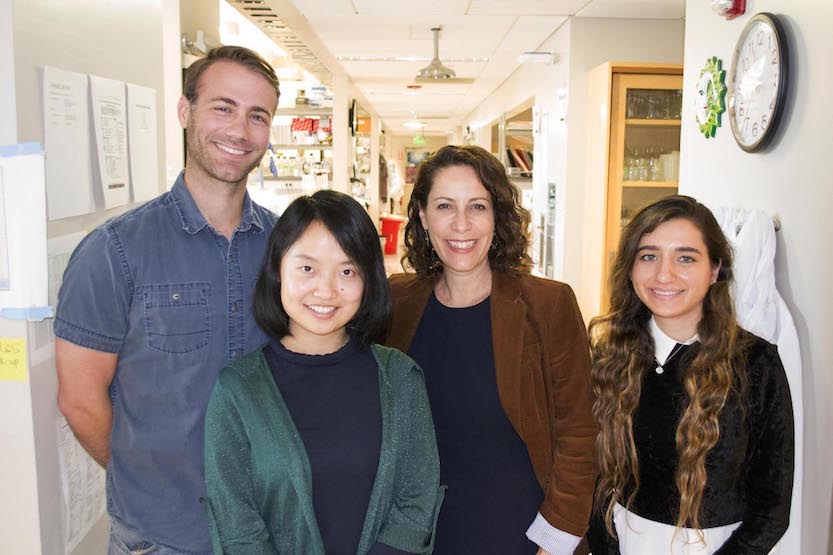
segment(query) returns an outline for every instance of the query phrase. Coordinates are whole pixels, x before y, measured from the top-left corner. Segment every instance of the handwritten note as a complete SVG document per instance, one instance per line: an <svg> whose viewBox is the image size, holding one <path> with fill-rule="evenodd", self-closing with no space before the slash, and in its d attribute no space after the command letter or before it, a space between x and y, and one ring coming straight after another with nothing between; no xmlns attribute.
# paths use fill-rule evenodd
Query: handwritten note
<svg viewBox="0 0 833 555"><path fill-rule="evenodd" d="M27 381L28 375L26 341L21 338L0 338L0 381Z"/></svg>

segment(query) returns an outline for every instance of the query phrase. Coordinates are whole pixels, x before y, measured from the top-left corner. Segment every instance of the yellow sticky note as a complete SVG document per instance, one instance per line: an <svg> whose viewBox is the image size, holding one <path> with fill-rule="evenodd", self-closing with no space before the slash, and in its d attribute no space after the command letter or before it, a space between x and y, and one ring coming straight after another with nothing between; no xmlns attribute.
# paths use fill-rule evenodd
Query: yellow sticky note
<svg viewBox="0 0 833 555"><path fill-rule="evenodd" d="M0 381L26 381L28 377L27 357L26 340L21 338L0 338Z"/></svg>

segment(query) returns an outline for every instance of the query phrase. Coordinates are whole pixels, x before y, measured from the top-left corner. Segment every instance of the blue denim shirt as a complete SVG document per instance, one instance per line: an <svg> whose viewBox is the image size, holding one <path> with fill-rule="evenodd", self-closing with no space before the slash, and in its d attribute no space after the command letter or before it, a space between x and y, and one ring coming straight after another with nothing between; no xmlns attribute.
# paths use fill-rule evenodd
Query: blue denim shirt
<svg viewBox="0 0 833 555"><path fill-rule="evenodd" d="M55 335L80 346L118 354L116 373L110 389L114 414L110 460L107 470L107 500L109 513L145 534L147 540L194 552L211 552L207 520L199 499L204 495L203 461L204 415L217 375L229 362L267 342L267 336L257 327L252 313L253 290L276 216L252 202L246 194L242 219L230 242L208 225L188 191L181 173L171 191L97 228L83 240L72 255L61 287L54 327Z"/></svg>

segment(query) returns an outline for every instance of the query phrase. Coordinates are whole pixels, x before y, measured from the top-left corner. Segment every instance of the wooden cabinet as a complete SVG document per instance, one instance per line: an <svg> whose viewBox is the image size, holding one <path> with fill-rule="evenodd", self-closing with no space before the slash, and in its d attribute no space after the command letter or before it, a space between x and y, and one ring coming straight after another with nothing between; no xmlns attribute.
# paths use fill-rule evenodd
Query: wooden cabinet
<svg viewBox="0 0 833 555"><path fill-rule="evenodd" d="M609 64L609 134L605 221L604 254L601 308L605 310L609 306L608 279L622 230L641 208L664 197L676 194L678 186L682 96L682 66L623 64Z"/></svg>

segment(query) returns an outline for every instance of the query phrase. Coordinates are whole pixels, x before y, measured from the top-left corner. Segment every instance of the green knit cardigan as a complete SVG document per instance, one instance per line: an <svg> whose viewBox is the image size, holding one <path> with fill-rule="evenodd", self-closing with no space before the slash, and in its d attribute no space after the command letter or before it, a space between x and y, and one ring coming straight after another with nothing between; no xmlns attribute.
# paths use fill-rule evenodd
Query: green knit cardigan
<svg viewBox="0 0 833 555"><path fill-rule="evenodd" d="M313 509L311 471L303 443L273 378L262 351L258 349L222 370L208 406L205 425L205 468L207 496L204 500L208 514L214 553L219 554L285 554L324 555L325 551ZM382 437L380 459L357 552L364 555L377 541L410 553L432 553L434 530L443 495L439 482L439 463L433 424L422 372L413 360L397 350L373 344L371 348L378 364L382 421Z"/></svg>

